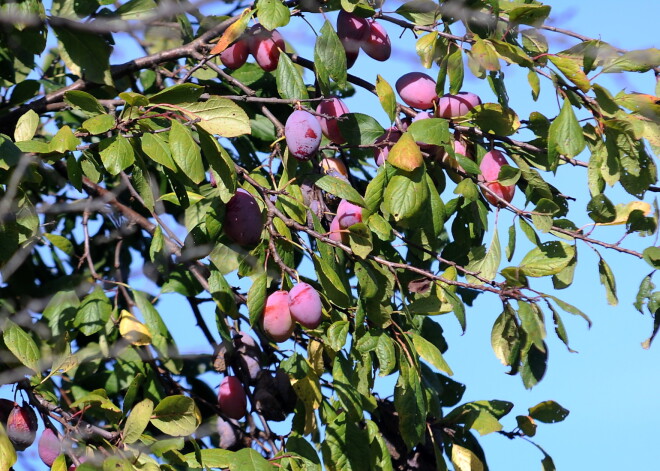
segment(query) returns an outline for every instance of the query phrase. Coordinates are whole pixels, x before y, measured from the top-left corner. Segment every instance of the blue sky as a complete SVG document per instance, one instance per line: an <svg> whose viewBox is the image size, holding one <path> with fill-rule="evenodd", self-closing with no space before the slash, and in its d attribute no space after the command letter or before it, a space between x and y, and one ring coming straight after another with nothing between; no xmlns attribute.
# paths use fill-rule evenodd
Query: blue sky
<svg viewBox="0 0 660 471"><path fill-rule="evenodd" d="M463 336L452 315L435 318L443 325L450 348L445 356L455 373L454 379L469 385L463 400L504 399L516 403L513 412L504 422L507 430L515 428L515 414L526 414L527 408L547 399L554 399L572 412L567 419L559 424L540 424L535 440L552 455L558 470L607 469L646 469L658 460L653 443L660 412L659 344L645 351L639 344L651 334L651 317L641 315L631 306L640 281L650 270L647 264L610 252L603 252L615 272L620 303L616 308L606 305L603 287L598 282L597 257L589 248L579 243L579 262L574 284L558 296L588 312L595 324L589 331L583 320L563 315L572 347L580 353L569 353L549 327L550 359L548 373L541 383L531 391L525 390L519 377L509 377L490 348L490 329L501 308L494 297L480 296L474 308L468 310L468 330ZM550 23L629 49L658 46L657 22L660 15L660 1L648 0L625 2L585 0L580 2L554 1ZM399 30L387 24L393 45L393 58L385 64L374 61L362 54L351 72L373 82L378 72L393 85L404 72L424 69L419 64L409 31L399 40ZM541 452L523 440L509 440L497 434L480 438L492 470L517 470L540 469ZM509 67L504 69L512 107L524 118L534 109L550 117L557 114L558 108L550 84L542 82L542 95L538 103L532 102L524 72ZM652 94L656 85L651 73L627 76L600 76L597 81L616 93L622 88ZM584 201L588 194L583 169L560 168L555 183L560 189ZM303 21L295 18L280 32L305 57L312 57L313 38ZM383 126L389 125L374 96L361 92L346 102L351 111L373 112ZM176 327L173 332L183 352L198 352L205 343L197 329L178 337ZM158 306L166 320L173 321L177 312L188 312L188 306L169 294ZM485 101L496 101L486 82L473 78L467 70L464 90L479 93ZM622 235L622 227L598 228L593 236L615 241ZM574 40L561 41L560 35L548 33L552 53L574 44ZM138 51L127 49L113 57L114 64L129 59ZM504 213L500 215L500 237L504 236L512 217ZM33 468L22 458L17 470L45 469L37 457ZM633 236L627 241L631 248L641 249L649 241ZM612 192L611 196L619 202L634 199L623 192ZM551 285L534 281L533 288L551 291ZM579 226L589 221L577 211L574 220ZM393 384L385 380L381 386L385 396ZM384 10L394 10L399 4L388 0ZM23 453L36 458L36 445ZM525 246L517 247L517 260L526 252ZM204 312L212 325L213 312ZM3 388L2 397L10 397L10 392ZM334 24L335 13L328 16Z"/></svg>

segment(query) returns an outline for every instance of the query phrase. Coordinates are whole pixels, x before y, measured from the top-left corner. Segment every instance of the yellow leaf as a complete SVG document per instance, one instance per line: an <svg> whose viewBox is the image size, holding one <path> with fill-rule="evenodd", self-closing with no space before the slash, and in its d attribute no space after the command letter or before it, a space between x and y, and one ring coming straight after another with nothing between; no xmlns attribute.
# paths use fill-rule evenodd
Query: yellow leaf
<svg viewBox="0 0 660 471"><path fill-rule="evenodd" d="M141 346L149 345L151 342L151 335L147 327L143 324L132 314L126 310L122 310L120 319L119 328L121 336L128 340L132 345Z"/></svg>
<svg viewBox="0 0 660 471"><path fill-rule="evenodd" d="M484 465L474 453L470 450L454 443L452 446L451 459L456 471L484 471Z"/></svg>
<svg viewBox="0 0 660 471"><path fill-rule="evenodd" d="M0 471L7 471L16 463L17 459L16 452L5 431L1 423L0 425Z"/></svg>
<svg viewBox="0 0 660 471"><path fill-rule="evenodd" d="M412 171L423 165L423 157L419 147L410 134L406 132L402 134L401 138L399 140L391 149L387 160L390 164L405 171Z"/></svg>
<svg viewBox="0 0 660 471"><path fill-rule="evenodd" d="M250 8L246 8L241 14L237 21L230 25L225 31L217 43L210 52L211 55L221 54L225 49L241 36L247 27L248 22L252 15L252 11Z"/></svg>
<svg viewBox="0 0 660 471"><path fill-rule="evenodd" d="M631 212L638 210L643 212L644 216L648 216L651 212L652 208L650 204L642 201L634 201L627 204L620 204L616 206L616 218L612 221L608 223L596 223L596 225L604 226L619 225L626 223Z"/></svg>

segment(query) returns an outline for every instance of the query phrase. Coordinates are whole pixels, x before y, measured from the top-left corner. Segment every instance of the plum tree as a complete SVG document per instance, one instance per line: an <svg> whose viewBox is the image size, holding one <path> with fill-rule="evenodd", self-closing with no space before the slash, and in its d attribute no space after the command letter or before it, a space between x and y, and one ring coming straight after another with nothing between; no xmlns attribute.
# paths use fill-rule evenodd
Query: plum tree
<svg viewBox="0 0 660 471"><path fill-rule="evenodd" d="M317 119L310 113L304 110L295 110L288 118L286 122L285 129L286 142L290 153L299 160L308 160L318 150L322 136L322 131L321 126Z"/></svg>
<svg viewBox="0 0 660 471"><path fill-rule="evenodd" d="M250 29L249 36L249 49L251 54L259 66L265 71L272 71L276 69L279 63L280 51L285 51L285 43L283 38L280 33L276 30L269 31L260 24L256 24Z"/></svg>
<svg viewBox="0 0 660 471"><path fill-rule="evenodd" d="M218 397L218 404L222 413L233 419L240 419L245 416L247 409L247 401L245 391L242 384L239 379L234 376L226 376L222 381L219 388Z"/></svg>
<svg viewBox="0 0 660 471"><path fill-rule="evenodd" d="M332 98L322 100L316 108L317 116L324 136L337 144L342 144L346 142L346 139L342 136L337 119L332 119L332 117L340 117L349 112L349 110L342 100L336 97L330 97Z"/></svg>
<svg viewBox="0 0 660 471"><path fill-rule="evenodd" d="M551 378L561 388L566 377L554 369L557 345L577 349L568 316L592 324L575 293L575 280L592 294L586 308L630 300L645 316L625 322L648 322L650 335L643 346L650 349L659 327L657 179L659 90L648 86L660 70L660 51L654 48L628 51L549 22L551 6L532 2L433 0L395 2L290 0L162 2L147 0L0 1L0 429L0 471L32 469L37 447L21 452L35 436L38 416L46 429L39 441L39 455L57 471L88 461L80 471L202 469L341 471L351 470L496 469L500 452L487 436L502 436L530 447L546 469L555 469L549 450L566 455L559 445L546 446L544 426L566 419L569 411L549 397L528 404L529 394L510 402L509 388L531 388ZM481 399L473 365L506 370L499 396ZM496 367L476 348L464 356L453 349L477 345L484 337L460 333L486 328ZM611 450L631 449L628 435L612 433L620 442ZM361 50L372 58L349 70ZM583 425L573 416L559 435ZM626 288L615 282L625 262ZM635 275L641 288L629 295ZM519 469L533 469L526 456Z"/></svg>
<svg viewBox="0 0 660 471"><path fill-rule="evenodd" d="M436 87L436 82L431 77L424 73L420 72L410 72L401 76L396 83L396 88L402 100L411 107L422 109L428 109L433 107L433 101L437 98Z"/></svg>
<svg viewBox="0 0 660 471"><path fill-rule="evenodd" d="M456 95L446 94L436 99L437 107L436 115L439 117L448 119L462 117L482 102L478 95L470 92L460 92Z"/></svg>
<svg viewBox="0 0 660 471"><path fill-rule="evenodd" d="M51 428L46 428L40 437L38 443L38 455L46 466L51 467L56 459L61 453L61 441L55 432Z"/></svg>
<svg viewBox="0 0 660 471"><path fill-rule="evenodd" d="M254 245L260 240L263 227L263 223L261 211L255 198L246 190L239 188L226 205L223 228L227 236L235 242L241 245Z"/></svg>
<svg viewBox="0 0 660 471"><path fill-rule="evenodd" d="M480 180L483 181L485 186L490 191L483 191L483 194L490 203L496 206L502 206L503 204L498 197L508 203L512 201L515 191L515 185L502 185L498 180L500 171L503 165L508 165L508 162L503 154L497 150L491 150L484 155L481 161L480 166L481 173Z"/></svg>
<svg viewBox="0 0 660 471"><path fill-rule="evenodd" d="M292 319L309 329L315 329L321 323L322 315L322 305L319 293L308 283L300 282L289 291L289 308Z"/></svg>
<svg viewBox="0 0 660 471"><path fill-rule="evenodd" d="M287 340L291 337L295 326L289 308L289 295L287 291L282 290L278 290L269 295L266 301L263 313L262 325L264 330L271 338L277 342L283 342Z"/></svg>

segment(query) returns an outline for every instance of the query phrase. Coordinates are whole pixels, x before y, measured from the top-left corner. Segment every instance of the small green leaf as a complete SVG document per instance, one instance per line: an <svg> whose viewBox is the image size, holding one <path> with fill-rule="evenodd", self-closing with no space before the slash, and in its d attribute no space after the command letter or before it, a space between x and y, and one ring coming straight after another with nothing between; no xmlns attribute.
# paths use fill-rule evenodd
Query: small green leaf
<svg viewBox="0 0 660 471"><path fill-rule="evenodd" d="M500 105L495 103L485 103L474 108L466 117L469 119L484 132L489 133L506 136L514 134L520 126L520 122L516 113L512 110L508 108L504 108Z"/></svg>
<svg viewBox="0 0 660 471"><path fill-rule="evenodd" d="M58 40L63 59L68 67L75 75L95 83L112 86L113 82L111 77L109 60L112 49L106 40L102 35L76 31L70 28L53 26L52 28Z"/></svg>
<svg viewBox="0 0 660 471"><path fill-rule="evenodd" d="M660 247L655 247L647 247L643 252L643 257L646 262L652 267L656 269L660 267Z"/></svg>
<svg viewBox="0 0 660 471"><path fill-rule="evenodd" d="M74 255L74 250L72 242L68 239L60 235L55 234L45 233L44 237L56 247L61 250L69 256Z"/></svg>
<svg viewBox="0 0 660 471"><path fill-rule="evenodd" d="M204 87L193 83L184 83L169 87L149 97L149 102L153 104L181 104L196 103L199 99L204 91Z"/></svg>
<svg viewBox="0 0 660 471"><path fill-rule="evenodd" d="M568 99L566 99L563 105L560 113L550 126L548 136L548 158L552 168L556 168L558 161L558 154L571 158L577 156L585 148L586 144L581 128Z"/></svg>
<svg viewBox="0 0 660 471"><path fill-rule="evenodd" d="M75 109L83 112L88 117L92 117L101 114L105 114L106 110L94 96L84 91L72 90L64 93L64 102Z"/></svg>
<svg viewBox="0 0 660 471"><path fill-rule="evenodd" d="M104 166L109 173L113 175L117 175L122 171L131 166L135 160L134 150L130 142L124 137L118 134L106 139L102 140L99 145L99 152Z"/></svg>
<svg viewBox="0 0 660 471"><path fill-rule="evenodd" d="M439 349L433 344L421 336L413 332L409 333L409 334L413 342L413 344L418 354L426 361L439 370L452 377L453 372L443 357Z"/></svg>
<svg viewBox="0 0 660 471"><path fill-rule="evenodd" d="M436 56L436 49L438 41L438 36L436 32L431 32L420 37L416 43L416 51L420 58L422 64L426 69L431 68Z"/></svg>
<svg viewBox="0 0 660 471"><path fill-rule="evenodd" d="M530 408L529 409L529 416L536 420L546 423L555 423L563 421L568 415L569 411L553 400L549 400L540 403Z"/></svg>
<svg viewBox="0 0 660 471"><path fill-rule="evenodd" d="M393 90L390 84L381 76L377 74L376 83L376 92L382 107L390 119L390 123L394 121L396 116L396 98Z"/></svg>
<svg viewBox="0 0 660 471"><path fill-rule="evenodd" d="M528 276L537 277L547 276L559 273L564 268L568 265L575 254L575 250L574 246L558 241L551 241L542 244L528 252L521 262L520 267L522 273Z"/></svg>
<svg viewBox="0 0 660 471"><path fill-rule="evenodd" d="M127 419L123 429L123 441L128 444L135 443L140 437L146 428L150 421L154 406L153 402L149 399L144 399L133 407L130 414Z"/></svg>
<svg viewBox="0 0 660 471"><path fill-rule="evenodd" d="M430 118L413 122L408 128L407 130L412 136L414 141L428 145L442 146L448 144L450 140L449 124L447 120L438 118Z"/></svg>
<svg viewBox="0 0 660 471"><path fill-rule="evenodd" d="M195 123L195 127L200 127L212 134L227 138L240 136L251 133L250 122L249 118L244 110L231 100L217 96L211 95L207 101L202 101L191 103L182 103L180 106L188 117L193 120L201 120Z"/></svg>
<svg viewBox="0 0 660 471"><path fill-rule="evenodd" d="M285 53L281 52L276 72L277 89L280 96L285 99L308 99L309 97L307 89L300 72L291 60Z"/></svg>
<svg viewBox="0 0 660 471"><path fill-rule="evenodd" d="M40 362L41 356L39 349L32 337L16 324L10 323L8 328L4 329L3 339L6 346L12 354L18 358L21 363L32 370L36 375L41 372Z"/></svg>
<svg viewBox="0 0 660 471"><path fill-rule="evenodd" d="M250 324L254 326L261 319L265 306L266 300L267 280L268 278L266 272L265 272L254 278L253 283L248 292L247 299L247 306L250 320Z"/></svg>
<svg viewBox="0 0 660 471"><path fill-rule="evenodd" d="M16 142L23 141L30 141L34 136L39 124L39 116L34 110L30 109L18 119L14 133L14 139Z"/></svg>
<svg viewBox="0 0 660 471"><path fill-rule="evenodd" d="M168 143L163 140L163 138L156 134L146 133L141 136L140 140L142 151L151 159L155 162L173 171L176 171L176 164L172 158Z"/></svg>
<svg viewBox="0 0 660 471"><path fill-rule="evenodd" d="M155 408L151 417L151 423L162 432L171 436L188 436L195 432L201 422L201 414L194 401L190 397L179 395L165 397Z"/></svg>
<svg viewBox="0 0 660 471"><path fill-rule="evenodd" d="M454 464L455 471L484 471L484 465L475 453L471 450L454 443L453 442L451 449L451 459L453 466Z"/></svg>
<svg viewBox="0 0 660 471"><path fill-rule="evenodd" d="M314 62L317 68L316 73L320 84L324 84L327 89L324 94L330 93L330 89L327 80L328 77L334 80L340 88L346 87L347 68L345 51L335 31L329 21L326 20L323 25L320 31L321 34L317 37L314 50Z"/></svg>
<svg viewBox="0 0 660 471"><path fill-rule="evenodd" d="M259 0L257 4L257 14L259 21L267 30L271 31L276 28L286 26L290 20L290 10L283 4L281 0Z"/></svg>
<svg viewBox="0 0 660 471"><path fill-rule="evenodd" d="M83 122L81 128L86 131L93 135L97 135L102 134L114 128L115 124L115 116L108 114L102 114L100 115L94 116L88 119Z"/></svg>
<svg viewBox="0 0 660 471"><path fill-rule="evenodd" d="M580 63L575 59L569 57L556 55L548 55L550 61L572 82L582 91L586 93L591 89L591 84L588 78L584 72L580 67Z"/></svg>
<svg viewBox="0 0 660 471"><path fill-rule="evenodd" d="M189 128L180 123L176 120L172 120L169 138L169 145L172 157L183 173L195 183L199 183L205 179L205 170L201 155L200 147L195 141Z"/></svg>
<svg viewBox="0 0 660 471"><path fill-rule="evenodd" d="M84 298L76 315L74 324L80 331L83 335L88 336L100 331L104 327L108 321L112 312L112 306L108 298L98 285L93 291Z"/></svg>
<svg viewBox="0 0 660 471"><path fill-rule="evenodd" d="M389 164L407 172L411 172L416 169L424 165L424 160L419 147L410 133L407 132L402 134L400 139L394 145L390 151L387 160Z"/></svg>
<svg viewBox="0 0 660 471"><path fill-rule="evenodd" d="M314 184L319 188L329 193L337 196L350 202L358 205L364 207L366 204L361 195L347 182L341 179L326 175L320 177L317 175L311 175L307 177L314 181Z"/></svg>
<svg viewBox="0 0 660 471"><path fill-rule="evenodd" d="M344 119L337 121L342 135L347 141L348 145L372 145L384 132L384 130L375 119L368 115L360 113L348 113L341 116Z"/></svg>
<svg viewBox="0 0 660 471"><path fill-rule="evenodd" d="M496 71L500 70L499 58L498 54L493 45L489 40L482 40L479 36L475 36L475 42L470 50L470 54L475 61L484 69L490 71Z"/></svg>
<svg viewBox="0 0 660 471"><path fill-rule="evenodd" d="M615 306L618 304L618 300L616 292L616 283L613 272L607 263L601 256L600 258L598 266L600 281L602 285L606 287L606 294L607 300L609 305Z"/></svg>

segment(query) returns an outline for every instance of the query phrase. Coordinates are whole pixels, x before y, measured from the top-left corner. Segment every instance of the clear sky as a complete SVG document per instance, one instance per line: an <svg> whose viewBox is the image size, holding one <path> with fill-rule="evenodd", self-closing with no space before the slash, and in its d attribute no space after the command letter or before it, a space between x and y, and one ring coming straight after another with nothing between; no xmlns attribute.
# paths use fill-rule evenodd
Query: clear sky
<svg viewBox="0 0 660 471"><path fill-rule="evenodd" d="M640 344L651 333L652 321L649 315L642 316L631 306L640 281L651 270L646 264L609 252L603 252L615 272L620 303L616 308L605 303L604 289L598 282L597 255L583 244L578 244L579 262L574 284L558 296L586 311L595 323L590 331L583 320L563 315L572 347L580 353L569 353L552 331L551 320L548 324L550 354L549 369L543 381L531 391L525 390L519 376L510 377L490 348L490 330L501 309L495 297L480 296L474 308L468 309L468 332L462 336L454 317L449 315L436 318L443 326L450 348L445 357L455 373L454 378L469 385L463 400L500 399L513 401L516 407L504 421L506 431L515 428L515 415L527 413L527 408L547 399L555 400L572 412L562 424L539 424L535 440L552 455L558 470L615 469L652 469L657 460L655 445L660 409L660 344L643 351ZM658 47L658 19L660 15L660 0L641 0L625 2L610 0L562 1L549 2L553 7L550 23L629 49ZM409 32L399 39L400 31L391 25L386 25L393 42L393 58L385 64L374 61L362 54L351 72L373 82L378 72L392 84L406 71L421 70ZM497 433L481 438L491 470L540 470L541 452L521 439L510 441ZM538 103L532 101L524 73L511 67L504 68L512 107L524 118L534 109L552 118L559 110L550 83L542 82L543 93ZM624 78L617 76L600 76L597 81L616 93L622 88L653 94L655 85L652 73ZM555 183L562 191L587 201L586 180L582 169L560 168ZM305 57L312 57L313 38L302 20L295 18L281 33ZM383 126L389 125L375 97L360 91L357 96L346 101L351 111L372 112ZM185 329L185 336L178 334L179 328L172 331L183 353L199 352L199 345L206 345L198 330ZM186 303L180 304L172 294L158 305L166 321L171 322L189 309ZM467 70L464 89L480 94L484 101L496 101L486 82L473 78ZM593 236L615 241L623 234L622 227L598 228ZM548 32L552 53L575 43ZM46 469L37 458L30 463L21 458L17 470ZM125 49L116 53L113 64L133 58L137 51ZM509 214L501 214L499 228L502 239L511 220ZM551 292L551 285L533 280L533 288ZM621 191L613 194L618 203L634 199ZM574 220L579 226L588 222L587 217L576 211ZM383 381L382 395L390 394L392 382ZM387 0L384 10L394 10L400 3ZM626 242L638 250L637 235ZM36 458L36 445L23 453ZM517 248L517 261L527 249L522 245ZM0 396L11 397L10 391L3 387ZM212 325L213 312L204 312ZM334 24L335 13L327 15ZM523 204L519 196L513 202ZM438 73L435 66L429 75Z"/></svg>

